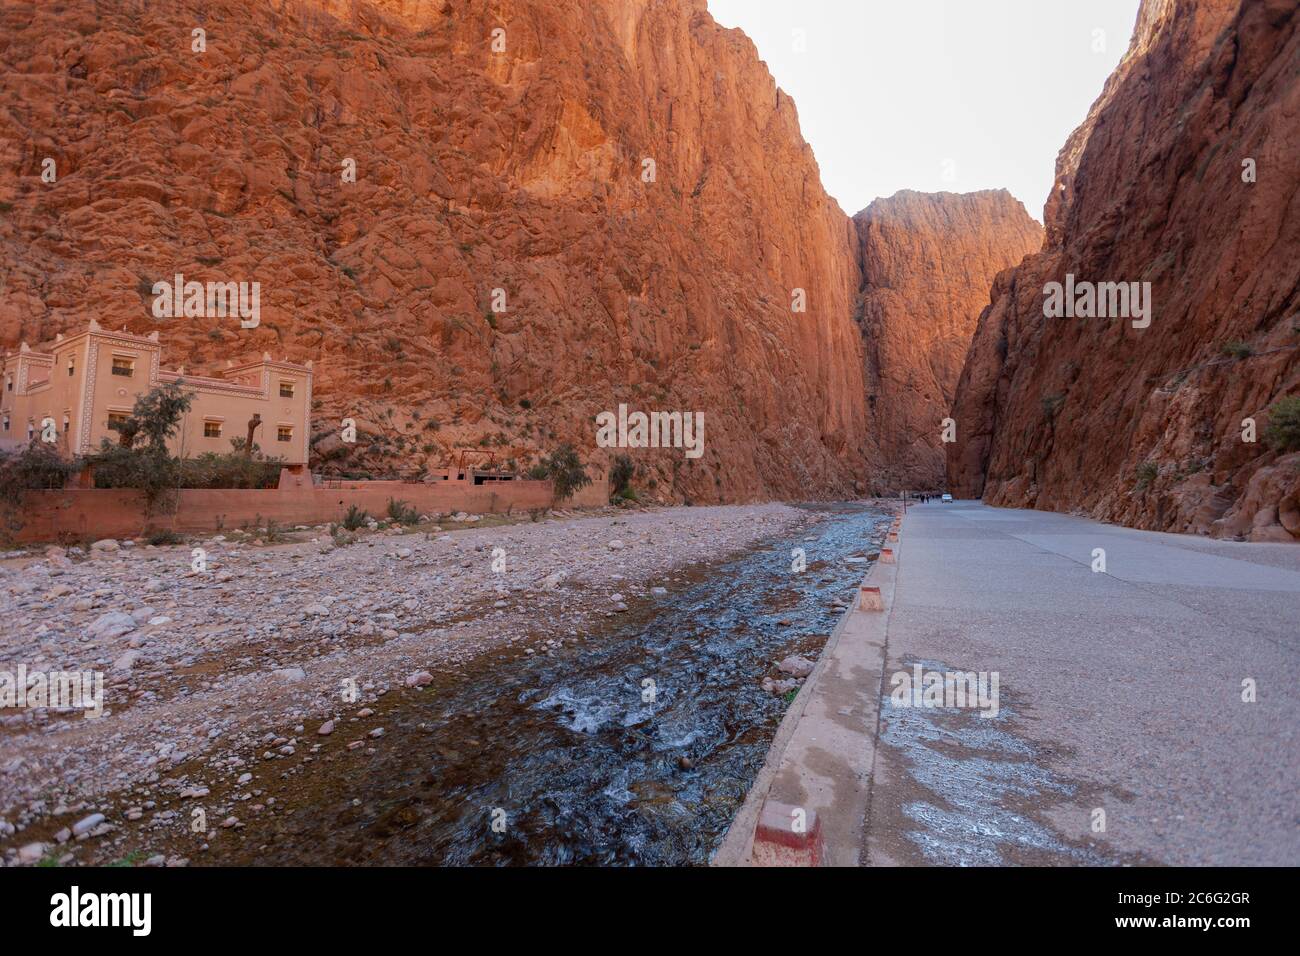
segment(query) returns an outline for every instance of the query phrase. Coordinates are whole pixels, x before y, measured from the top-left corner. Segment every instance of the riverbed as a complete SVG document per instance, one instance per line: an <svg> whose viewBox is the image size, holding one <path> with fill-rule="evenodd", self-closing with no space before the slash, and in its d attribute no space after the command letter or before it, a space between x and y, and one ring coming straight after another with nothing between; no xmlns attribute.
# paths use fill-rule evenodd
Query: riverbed
<svg viewBox="0 0 1300 956"><path fill-rule="evenodd" d="M238 841L222 840L200 862L287 864L564 865L703 865L717 846L762 763L791 695L773 695L759 686L778 660L795 653L816 657L883 539L891 516L876 507L849 504L813 507L816 520L796 537L767 541L737 559L687 572L669 595L544 654L485 655L453 678L437 680L420 695L385 712L385 735L404 744L317 762L285 784L280 796L295 812L260 818L241 828ZM805 570L797 571L796 547L804 551Z"/></svg>

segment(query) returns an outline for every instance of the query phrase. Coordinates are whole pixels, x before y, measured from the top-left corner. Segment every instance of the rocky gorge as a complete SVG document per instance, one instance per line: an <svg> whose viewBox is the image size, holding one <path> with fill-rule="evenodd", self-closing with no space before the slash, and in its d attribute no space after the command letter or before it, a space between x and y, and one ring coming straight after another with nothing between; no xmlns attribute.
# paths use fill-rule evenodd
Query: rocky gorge
<svg viewBox="0 0 1300 956"><path fill-rule="evenodd" d="M203 4L76 0L59 6L7 4L0 14L0 251L0 345L47 341L94 318L107 327L162 332L166 363L198 370L262 351L315 365L314 460L361 475L414 477L469 448L522 468L564 440L595 456L593 417L625 403L633 410L692 409L707 419L708 445L699 461L670 450L639 451L637 484L651 500L704 502L840 497L941 483L940 423L951 400L964 347L992 276L1038 246L1038 225L1006 194L899 194L850 219L825 192L791 99L777 87L745 34L716 25L702 0L347 2L224 0ZM262 323L252 330L219 318L154 318L151 284L178 272L199 281L259 281ZM343 416L356 419L360 440L348 448L336 436Z"/></svg>
<svg viewBox="0 0 1300 956"><path fill-rule="evenodd" d="M895 565L900 491L945 489L995 505L1073 512L1137 527L1278 543L1300 539L1300 459L1278 410L1299 393L1300 47L1295 0L1143 0L1130 50L1062 152L1041 227L1007 191L893 194L849 217L826 192L794 107L742 32L719 27L702 0L71 0L0 8L0 346L47 341L87 322L163 334L166 363L200 369L261 351L315 365L313 463L378 477L419 478L463 451L486 451L519 470L568 441L590 462L606 456L596 425L626 434L629 415L665 410L693 423L680 447L634 448L636 501L589 510L365 520L357 526L252 524L215 535L72 542L0 554L0 647L27 672L100 674L104 713L89 719L72 707L0 704L0 864L215 862L704 863L747 791L781 720L877 561ZM177 273L202 281L260 282L261 322L154 316L149 289ZM1055 568L1030 536L1011 545L937 501L914 540L923 559L1014 545L1028 566ZM1140 317L1044 311L1049 288L1149 288ZM530 780L522 838L483 839L481 811L518 780ZM1132 705L1129 656L1105 657L1105 701ZM968 621L941 629L931 590L914 633L959 645ZM1189 551L1251 552L1247 580L1286 549L1190 541ZM1013 706L1037 721L1053 704L1024 679ZM1011 639L1021 657L1057 662L1060 649ZM985 648L1002 646L1008 630L986 613ZM344 416L359 426L355 449L337 437ZM1277 673L1271 635L1258 672ZM1092 587L1116 582L1070 565ZM614 840L593 819L623 826Z"/></svg>
<svg viewBox="0 0 1300 956"><path fill-rule="evenodd" d="M564 441L599 459L593 422L602 412L688 409L707 419L708 447L690 461L677 449L638 449L635 483L647 500L669 503L844 497L941 486L998 504L1074 510L1145 527L1291 540L1300 530L1296 463L1285 447L1241 440L1245 418L1264 430L1277 399L1296 393L1296 164L1290 138L1297 110L1295 7L1285 0L1145 0L1129 51L1061 155L1042 230L1007 193L898 193L848 217L826 193L794 107L742 32L718 26L703 0L513 1L469 0L224 0L202 4L74 0L60 5L8 4L0 14L0 285L0 345L47 341L87 322L163 333L167 362L198 370L262 351L316 365L312 461L354 476L417 478L469 449L521 469ZM1150 329L1101 320L1043 320L1043 288L1066 277L1150 284L1158 312ZM178 273L203 281L259 281L264 319L255 329L221 318L155 318L149 302L153 282ZM347 446L337 436L343 417L355 419L361 439ZM940 440L946 418L956 420L956 441Z"/></svg>

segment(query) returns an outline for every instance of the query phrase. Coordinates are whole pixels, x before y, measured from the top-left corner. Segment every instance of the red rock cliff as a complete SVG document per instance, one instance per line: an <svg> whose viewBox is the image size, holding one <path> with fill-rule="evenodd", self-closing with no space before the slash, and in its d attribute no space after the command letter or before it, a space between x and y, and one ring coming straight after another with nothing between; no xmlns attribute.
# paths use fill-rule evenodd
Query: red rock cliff
<svg viewBox="0 0 1300 956"><path fill-rule="evenodd" d="M678 450L633 453L649 469L636 484L699 500L847 495L870 467L861 337L851 317L858 280L853 224L824 192L794 109L741 32L718 27L699 0L381 0L374 2L71 0L59 5L7 3L0 12L0 252L0 344L46 340L95 318L107 326L161 332L167 361L196 367L261 350L317 363L317 432L329 433L346 414L362 420L360 467L413 469L473 445L520 462L567 439L594 455L594 414L625 402L633 409L704 412L705 455L691 462ZM150 286L179 272L188 279L261 282L262 325L245 331L231 318L153 319ZM41 182L45 157L56 160L57 181ZM493 313L493 289L505 290L506 312ZM192 51L194 29L205 30L206 51ZM803 290L807 311L791 311L795 289ZM342 181L346 160L355 160L356 183ZM496 28L504 28L504 51L492 49Z"/></svg>
<svg viewBox="0 0 1300 956"><path fill-rule="evenodd" d="M1008 192L1001 190L966 194L902 192L874 202L854 217L859 239L862 288L858 307L864 334L866 387L871 418L870 457L881 464L872 472L872 484L881 491L898 488L939 489L944 484L945 460L940 424L948 414L973 330L995 275L1042 247L1043 229Z"/></svg>
<svg viewBox="0 0 1300 956"><path fill-rule="evenodd" d="M1300 456L1264 439L1270 407L1300 392L1300 43L1295 0L1144 0L1130 49L1082 126L1071 137L1058 158L1056 185L1046 207L1047 244L1043 252L999 276L975 334L954 402L959 441L947 450L953 490L1000 505L1084 511L1096 517L1151 529L1245 535L1256 540L1300 539ZM1150 325L1142 329L1126 318L1044 318L1045 285L1067 277L1095 282L1150 282ZM1258 441L1245 442L1243 420L1254 419Z"/></svg>

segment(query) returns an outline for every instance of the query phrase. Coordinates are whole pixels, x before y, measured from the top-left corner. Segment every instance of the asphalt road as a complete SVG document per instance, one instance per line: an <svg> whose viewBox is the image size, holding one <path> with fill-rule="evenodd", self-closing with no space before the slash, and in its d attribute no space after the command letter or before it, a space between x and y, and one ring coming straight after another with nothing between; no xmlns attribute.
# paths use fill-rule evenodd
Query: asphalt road
<svg viewBox="0 0 1300 956"><path fill-rule="evenodd" d="M872 774L862 862L870 864L1075 864L1300 865L1300 545L1249 544L1132 530L1053 513L990 508L975 502L913 506L904 523L895 600L889 617L879 739ZM998 675L998 716L980 717L980 707L895 706L888 698L900 671L912 676L918 663L924 672L984 672ZM1096 548L1105 549L1105 572L1092 570ZM1255 701L1243 701L1244 681L1254 682Z"/></svg>

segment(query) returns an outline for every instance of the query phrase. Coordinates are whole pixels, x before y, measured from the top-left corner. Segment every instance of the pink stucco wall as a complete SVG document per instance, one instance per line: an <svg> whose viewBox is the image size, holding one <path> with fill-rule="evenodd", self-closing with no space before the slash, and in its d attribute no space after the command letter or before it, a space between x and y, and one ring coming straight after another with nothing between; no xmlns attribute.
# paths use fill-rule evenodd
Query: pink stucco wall
<svg viewBox="0 0 1300 956"><path fill-rule="evenodd" d="M150 530L168 528L181 532L232 530L251 523L273 520L283 525L312 524L339 520L352 504L377 517L384 517L390 496L405 501L422 513L504 513L552 506L552 482L522 480L473 486L465 483L426 484L378 482L374 485L332 489L308 487L263 490L223 489L188 489L180 491L175 506L152 516ZM23 506L24 526L16 537L21 542L46 542L65 538L87 539L140 536L144 526L142 497L138 491L110 489L70 489L29 492ZM592 484L561 505L567 508L597 507L608 502L607 482L601 480Z"/></svg>

